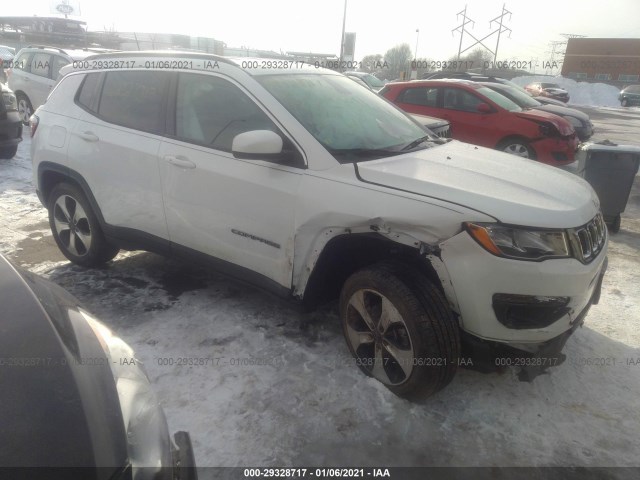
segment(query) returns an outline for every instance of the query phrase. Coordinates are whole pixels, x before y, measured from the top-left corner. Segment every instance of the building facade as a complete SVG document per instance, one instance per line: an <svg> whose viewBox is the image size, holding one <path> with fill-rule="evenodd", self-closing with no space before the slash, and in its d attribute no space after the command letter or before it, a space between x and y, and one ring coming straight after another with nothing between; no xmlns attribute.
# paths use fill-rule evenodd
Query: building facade
<svg viewBox="0 0 640 480"><path fill-rule="evenodd" d="M584 81L608 83L618 86L640 83L640 39L628 38L569 38L562 68L562 76Z"/></svg>

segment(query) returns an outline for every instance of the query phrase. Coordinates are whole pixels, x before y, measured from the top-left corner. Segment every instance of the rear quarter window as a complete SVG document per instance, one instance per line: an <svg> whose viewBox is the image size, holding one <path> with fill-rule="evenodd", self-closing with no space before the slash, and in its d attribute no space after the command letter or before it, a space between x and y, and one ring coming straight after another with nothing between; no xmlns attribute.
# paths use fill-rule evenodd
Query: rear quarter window
<svg viewBox="0 0 640 480"><path fill-rule="evenodd" d="M81 85L77 95L76 102L85 109L93 113L97 113L97 106L99 93L98 90L100 77L100 73L91 73L86 75Z"/></svg>

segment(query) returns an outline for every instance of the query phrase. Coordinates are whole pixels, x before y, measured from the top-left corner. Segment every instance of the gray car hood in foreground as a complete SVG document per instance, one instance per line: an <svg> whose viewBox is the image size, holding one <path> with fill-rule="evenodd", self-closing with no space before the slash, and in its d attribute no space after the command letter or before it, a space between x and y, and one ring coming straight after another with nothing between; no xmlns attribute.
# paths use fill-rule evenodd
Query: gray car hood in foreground
<svg viewBox="0 0 640 480"><path fill-rule="evenodd" d="M356 167L362 181L448 201L480 211L508 224L553 228L569 228L584 225L595 216L599 208L599 201L593 189L583 179L559 169L486 148L451 140L446 144L389 158L358 163Z"/></svg>

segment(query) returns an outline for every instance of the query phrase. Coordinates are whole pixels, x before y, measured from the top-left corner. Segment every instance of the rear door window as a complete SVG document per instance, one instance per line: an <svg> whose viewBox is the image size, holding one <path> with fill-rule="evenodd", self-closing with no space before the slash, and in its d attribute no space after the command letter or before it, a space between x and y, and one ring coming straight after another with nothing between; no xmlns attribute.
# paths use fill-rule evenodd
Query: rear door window
<svg viewBox="0 0 640 480"><path fill-rule="evenodd" d="M432 107L437 107L438 88L418 87L420 88L410 88L403 91L398 100L399 102L408 104Z"/></svg>
<svg viewBox="0 0 640 480"><path fill-rule="evenodd" d="M31 73L43 77L49 77L49 74L51 62L51 55L43 53L36 53L33 57L31 64Z"/></svg>
<svg viewBox="0 0 640 480"><path fill-rule="evenodd" d="M168 95L169 73L154 71L113 71L106 74L98 109L98 116L108 122L130 128L160 134L164 131L164 119L165 103Z"/></svg>
<svg viewBox="0 0 640 480"><path fill-rule="evenodd" d="M53 80L57 80L59 75L60 69L66 65L70 63L69 60L64 57L57 55L52 55L52 62L51 77Z"/></svg>

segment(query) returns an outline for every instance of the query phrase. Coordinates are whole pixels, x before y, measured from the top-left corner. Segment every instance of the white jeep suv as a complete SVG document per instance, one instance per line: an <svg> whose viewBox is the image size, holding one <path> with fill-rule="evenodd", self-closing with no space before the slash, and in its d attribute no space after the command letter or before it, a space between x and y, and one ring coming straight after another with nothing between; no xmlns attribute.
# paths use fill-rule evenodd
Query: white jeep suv
<svg viewBox="0 0 640 480"><path fill-rule="evenodd" d="M400 396L414 398L429 395L448 385L462 361L481 368L518 364L524 380L564 360L561 350L569 335L583 322L590 305L598 301L606 265L607 235L596 194L582 179L558 169L474 145L438 138L383 98L335 72L280 60L232 59L204 54L156 52L135 52L88 57L81 70L71 68L32 118L32 153L34 178L40 199L48 210L53 236L64 255L77 264L92 267L111 260L120 249L139 249L205 260L222 271L284 296L293 296L309 307L338 297L344 334L356 365Z"/></svg>

